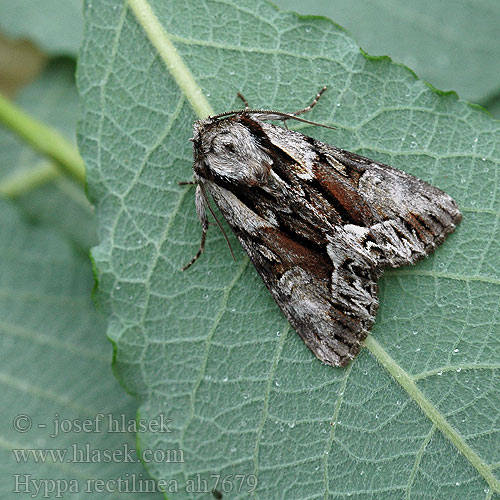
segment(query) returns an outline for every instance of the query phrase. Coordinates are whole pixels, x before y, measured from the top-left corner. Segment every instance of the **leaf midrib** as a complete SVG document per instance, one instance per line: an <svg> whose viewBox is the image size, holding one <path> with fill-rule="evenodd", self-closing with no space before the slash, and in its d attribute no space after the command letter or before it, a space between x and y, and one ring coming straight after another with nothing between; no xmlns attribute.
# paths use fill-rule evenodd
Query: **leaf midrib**
<svg viewBox="0 0 500 500"><path fill-rule="evenodd" d="M373 355L433 423L451 442L454 446L480 474L494 491L500 493L500 482L493 474L492 470L466 442L456 429L451 426L446 419L417 386L413 379L382 347L370 334L365 341L365 345ZM128 0L128 4L134 13L139 24L144 30L152 44L158 51L165 63L167 68L199 117L203 118L214 113L200 88L196 83L193 75L172 44L172 36L164 30L160 22L146 0ZM238 273L235 279L239 279L242 273ZM497 280L493 284L499 284ZM436 273L432 273L434 277Z"/></svg>

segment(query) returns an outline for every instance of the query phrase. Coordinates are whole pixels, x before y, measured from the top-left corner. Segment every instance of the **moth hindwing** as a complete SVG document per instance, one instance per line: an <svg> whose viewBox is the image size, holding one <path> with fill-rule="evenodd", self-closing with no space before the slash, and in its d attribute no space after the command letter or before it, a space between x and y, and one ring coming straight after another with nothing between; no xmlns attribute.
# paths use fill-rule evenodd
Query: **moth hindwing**
<svg viewBox="0 0 500 500"><path fill-rule="evenodd" d="M186 268L202 253L208 228L207 209L211 210L208 200L210 196L232 229L279 306L291 324L318 359L331 366L345 366L355 357L374 322L377 306L377 281L386 266L395 267L413 263L431 253L460 222L461 216L455 201L444 192L413 176L391 167L316 140L303 134L270 124L267 120L292 119L311 108L319 98L320 93L311 106L293 114L271 111L246 109L226 113L195 122L193 142L197 213L203 229L200 250Z"/></svg>

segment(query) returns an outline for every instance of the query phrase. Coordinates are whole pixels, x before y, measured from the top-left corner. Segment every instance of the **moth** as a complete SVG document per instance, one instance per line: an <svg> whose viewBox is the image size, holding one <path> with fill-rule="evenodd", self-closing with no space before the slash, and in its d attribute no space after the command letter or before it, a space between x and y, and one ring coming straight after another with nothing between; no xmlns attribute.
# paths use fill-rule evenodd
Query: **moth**
<svg viewBox="0 0 500 500"><path fill-rule="evenodd" d="M462 216L455 201L441 190L411 175L389 166L322 142L302 134L267 122L279 120L296 120L310 124L325 126L297 117L313 108L324 91L325 86L309 106L293 113L250 109L243 97L245 109L226 112L194 122L193 138L195 198L196 212L203 228L199 250L185 269L198 259L204 248L209 224L207 210L211 212L217 223L221 227L209 202L211 198L235 234L282 311L314 355L325 364L344 367L357 355L374 322L378 305L377 282L384 268L412 264L428 255L455 229Z"/></svg>

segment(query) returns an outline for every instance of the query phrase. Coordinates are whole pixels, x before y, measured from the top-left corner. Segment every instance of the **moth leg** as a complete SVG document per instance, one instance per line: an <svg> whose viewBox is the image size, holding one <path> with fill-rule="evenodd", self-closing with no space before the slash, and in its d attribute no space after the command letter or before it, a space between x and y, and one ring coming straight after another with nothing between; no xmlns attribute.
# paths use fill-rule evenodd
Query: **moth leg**
<svg viewBox="0 0 500 500"><path fill-rule="evenodd" d="M245 110L249 110L250 108L248 102L243 95L239 92L238 91L237 95L243 102L245 106Z"/></svg>
<svg viewBox="0 0 500 500"><path fill-rule="evenodd" d="M207 233L209 224L205 208L206 206L206 200L202 189L199 183L196 188L195 197L195 203L197 215L202 227L202 233L201 237L200 246L198 250L190 262L183 267L182 270L183 271L187 270L201 255L204 250L205 246Z"/></svg>
<svg viewBox="0 0 500 500"><path fill-rule="evenodd" d="M182 181L177 184L179 185L193 185L198 184L194 181Z"/></svg>
<svg viewBox="0 0 500 500"><path fill-rule="evenodd" d="M228 238L223 228L212 209L209 203L205 192L201 184L194 182L192 183L197 185L195 196L195 203L197 215L202 227L202 234L199 249L191 261L182 268L183 271L187 270L201 255L204 251L208 229L210 223L208 220L206 210L207 206L215 220L215 224L219 227L225 239L230 251L233 260L236 260L235 256Z"/></svg>
<svg viewBox="0 0 500 500"><path fill-rule="evenodd" d="M318 93L311 104L308 106L295 112L289 114L296 116L305 113L309 111L316 105L323 93L328 89L325 85Z"/></svg>

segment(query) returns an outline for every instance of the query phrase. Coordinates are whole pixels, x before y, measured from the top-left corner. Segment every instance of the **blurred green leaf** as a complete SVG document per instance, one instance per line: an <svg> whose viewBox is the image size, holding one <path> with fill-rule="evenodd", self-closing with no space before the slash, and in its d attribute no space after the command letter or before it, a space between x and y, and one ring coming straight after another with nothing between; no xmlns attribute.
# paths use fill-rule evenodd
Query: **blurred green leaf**
<svg viewBox="0 0 500 500"><path fill-rule="evenodd" d="M295 10L302 14L314 14L329 17L347 29L361 46L365 50L371 54L388 55L412 68L418 75L440 89L457 91L461 97L481 104L500 92L500 39L499 35L500 13L497 2L490 0L437 1L427 0L414 1L410 0L389 1L385 0L352 0L348 2L340 0L313 0L306 2L299 0L276 0L276 4L286 10Z"/></svg>
<svg viewBox="0 0 500 500"><path fill-rule="evenodd" d="M2 192L16 180L17 191L15 193L16 201L29 217L46 223L66 234L80 247L86 252L96 241L96 231L94 214L81 186L62 175L48 159L40 155L20 139L4 128L0 126L0 188ZM49 64L45 71L37 80L22 91L16 100L17 105L32 116L55 128L71 142L75 142L75 131L79 110L79 99L74 80L75 65L71 60L58 59Z"/></svg>
<svg viewBox="0 0 500 500"><path fill-rule="evenodd" d="M117 347L115 369L126 388L145 399L140 414L148 418L167 411L174 431L159 443L154 435L140 435L141 446L182 448L186 463L151 464L149 469L155 476L175 479L186 487L200 475L211 489L215 480L210 474L233 478L230 498L249 498L247 482L237 489L234 474L258 477L255 499L358 498L368 499L433 498L499 499L500 322L498 300L500 279L498 169L500 127L487 114L458 100L454 94L436 93L405 68L384 58L365 57L351 38L326 19L301 18L281 12L266 2L132 1L136 13L103 0L93 0L85 5L86 30L77 79L83 100L83 117L79 129L79 146L88 168L89 193L97 206L100 245L93 250L99 284L99 299L109 319L108 334ZM191 270L179 272L199 246L200 228L195 215L193 190L177 184L191 178L191 132L195 109L207 109L206 99L217 113L240 106L235 93L240 90L254 107L291 111L304 107L325 83L330 89L308 118L337 127L334 131L299 125L306 134L400 168L441 187L457 200L465 216L461 226L433 256L416 266L388 273L381 281L381 305L370 346L346 370L322 366L290 328L237 243L237 263L232 261L221 234L211 230L206 252ZM206 493L185 493L181 498L206 498ZM200 88L190 85L190 71ZM393 379L381 364L390 367Z"/></svg>
<svg viewBox="0 0 500 500"><path fill-rule="evenodd" d="M7 1L3 0L0 4L0 30L9 37L30 40L51 56L60 55L76 56L80 46L82 37L82 0L23 0Z"/></svg>
<svg viewBox="0 0 500 500"><path fill-rule="evenodd" d="M498 95L489 102L487 104L487 108L490 113L497 119L500 119L500 95Z"/></svg>
<svg viewBox="0 0 500 500"><path fill-rule="evenodd" d="M28 224L13 205L0 200L0 332L0 381L2 388L2 419L0 469L1 473L0 494L1 498L44 498L45 489L70 487L75 483L76 492L63 494L63 498L81 499L130 498L129 494L112 493L107 489L116 486L117 478L130 482L134 476L138 484L148 479L141 464L118 457L135 448L134 434L129 432L108 432L108 415L119 421L134 422L136 402L127 396L111 374L110 364L111 348L104 335L104 321L95 311L90 295L93 284L89 260L76 253L60 235L44 226ZM47 450L61 450L66 455L53 459L41 455ZM87 432L69 426L86 419L91 422ZM104 493L96 493L98 478L104 481ZM96 433L94 420L98 414L104 414ZM163 498L163 496L134 494L134 498ZM105 454L117 451L113 461L105 458ZM57 489L47 497L56 498Z"/></svg>

